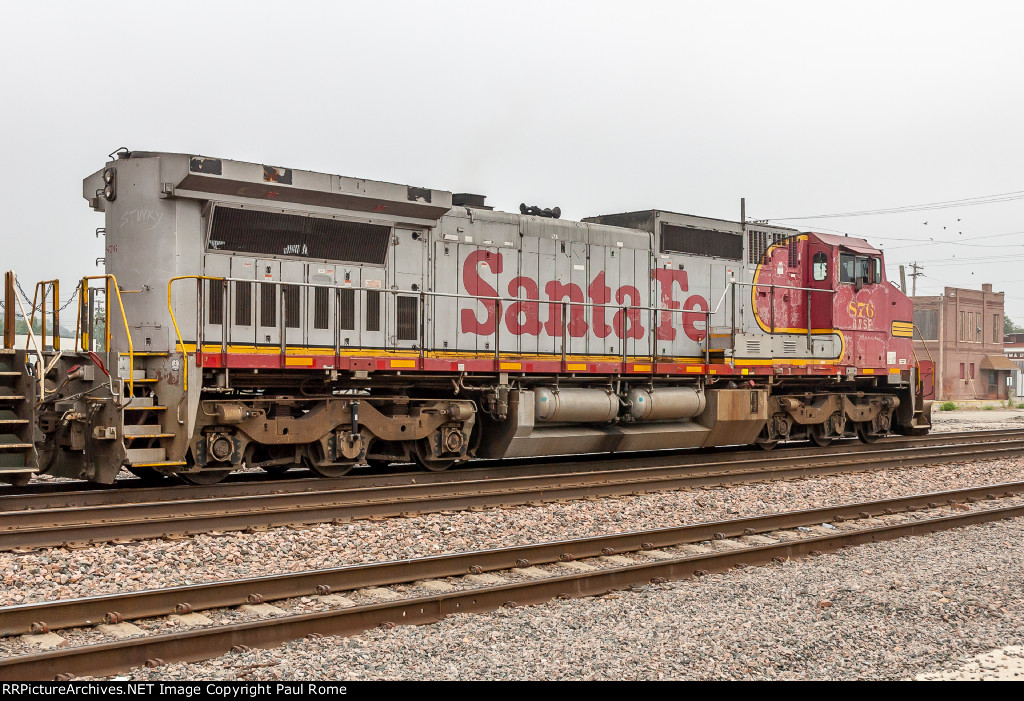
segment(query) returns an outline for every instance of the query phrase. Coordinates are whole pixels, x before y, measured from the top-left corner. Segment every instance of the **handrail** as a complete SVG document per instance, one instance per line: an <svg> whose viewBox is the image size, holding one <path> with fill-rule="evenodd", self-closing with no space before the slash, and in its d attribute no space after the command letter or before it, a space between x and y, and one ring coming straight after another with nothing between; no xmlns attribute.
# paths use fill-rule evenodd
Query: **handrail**
<svg viewBox="0 0 1024 701"><path fill-rule="evenodd" d="M80 324L84 324L84 319L81 318L81 308L83 304L87 304L88 281L101 279L105 280L106 294L105 302L107 311L105 321L106 350L110 351L111 326L109 318L109 305L111 283L116 294L129 346L129 375L128 380L130 396L134 396L134 346L116 277L112 274L88 276L83 277L79 285L80 300L78 320L76 322L76 341L75 350L78 351L80 338Z"/></svg>
<svg viewBox="0 0 1024 701"><path fill-rule="evenodd" d="M41 281L37 282L34 290L32 308L31 318L29 322L30 326L34 325L34 319L40 287L42 286L41 312L42 322L42 338L44 349L46 345L46 332L45 328L46 320L46 285L51 285L53 293L53 323L52 327L53 343L52 347L56 351L60 351L59 318L59 279Z"/></svg>
<svg viewBox="0 0 1024 701"><path fill-rule="evenodd" d="M497 302L559 305L562 309L563 342L562 347L563 357L566 353L565 328L569 322L565 307L605 308L617 311L630 310L646 311L655 314L663 312L685 314L698 314L704 316L705 328L699 342L704 341L704 352L705 362L710 362L710 320L719 310L721 303L713 310L670 308L658 306L640 306L559 300L549 300L514 297L492 297L458 293L420 291L416 293L422 300L427 296L474 300L484 302ZM187 359L187 354L172 304L172 286L174 282L185 279L231 282L268 284L334 290L347 290L409 295L407 291L348 285L341 286L276 280L268 281L250 279L200 275L184 275L171 278L168 282L168 309L179 345ZM623 356L625 356L628 338L622 338ZM187 367L182 387L187 392ZM501 324L496 321L495 336ZM197 339L196 355L201 352ZM651 327L651 333L655 333L656 324ZM500 355L500 349L495 348L496 356ZM652 343L652 355L656 345ZM424 344L420 338L421 351Z"/></svg>
<svg viewBox="0 0 1024 701"><path fill-rule="evenodd" d="M29 323L27 330L28 339L35 351L38 364L39 398L37 401L41 401L45 396L45 379L47 368L44 362L41 350L34 334L31 323ZM13 291L14 296L23 318L28 319L30 315L27 312L27 300L23 300L22 295L16 287L16 274L14 277L15 287ZM5 313L13 317L15 313L14 308L5 308ZM26 350L28 350L28 344L26 344Z"/></svg>
<svg viewBox="0 0 1024 701"><path fill-rule="evenodd" d="M187 395L188 387L188 365L187 354L176 318L172 306L172 283L179 280L186 279L194 279L198 282L203 279L224 281L226 278L201 275L186 275L171 278L168 282L167 305L180 347L181 347L185 362L184 368L183 390ZM196 351L197 355L201 350L197 345Z"/></svg>

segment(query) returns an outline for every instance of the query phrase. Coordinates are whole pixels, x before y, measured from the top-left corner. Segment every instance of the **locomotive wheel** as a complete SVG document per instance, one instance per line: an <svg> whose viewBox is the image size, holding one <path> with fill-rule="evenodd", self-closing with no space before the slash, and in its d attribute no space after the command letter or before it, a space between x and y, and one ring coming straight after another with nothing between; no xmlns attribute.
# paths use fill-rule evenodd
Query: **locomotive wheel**
<svg viewBox="0 0 1024 701"><path fill-rule="evenodd" d="M319 442L309 446L305 452L304 458L304 462L307 467L319 477L328 478L334 478L343 476L352 470L353 464L344 464L338 465L325 462Z"/></svg>
<svg viewBox="0 0 1024 701"><path fill-rule="evenodd" d="M833 437L827 434L829 422L826 422L822 424L814 424L809 427L809 435L813 443L819 447L827 447L832 443Z"/></svg>
<svg viewBox="0 0 1024 701"><path fill-rule="evenodd" d="M762 431L760 436L754 441L756 445L763 450L768 451L772 450L778 446L781 441L778 439L773 439L769 438L769 433L767 428L762 430Z"/></svg>
<svg viewBox="0 0 1024 701"><path fill-rule="evenodd" d="M231 469L211 470L208 469L201 472L191 473L176 473L176 477L189 484L203 486L217 484L226 478L232 471Z"/></svg>
<svg viewBox="0 0 1024 701"><path fill-rule="evenodd" d="M429 471L439 472L446 470L458 461L454 459L447 458L439 459L434 456L427 441L430 439L423 439L416 442L415 447L414 456L415 460L420 466Z"/></svg>
<svg viewBox="0 0 1024 701"><path fill-rule="evenodd" d="M874 427L872 421L856 422L856 433L859 440L866 444L875 443L880 437L880 435L873 433Z"/></svg>

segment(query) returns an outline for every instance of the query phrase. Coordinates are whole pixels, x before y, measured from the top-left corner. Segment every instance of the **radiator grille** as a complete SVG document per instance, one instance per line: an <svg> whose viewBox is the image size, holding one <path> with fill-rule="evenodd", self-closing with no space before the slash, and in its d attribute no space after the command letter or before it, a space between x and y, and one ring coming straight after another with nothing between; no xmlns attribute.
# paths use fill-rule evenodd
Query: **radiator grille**
<svg viewBox="0 0 1024 701"><path fill-rule="evenodd" d="M329 316L329 299L330 289L318 287L314 289L314 329L325 329L329 328L328 318Z"/></svg>
<svg viewBox="0 0 1024 701"><path fill-rule="evenodd" d="M276 286L270 283L261 283L260 288L260 325L264 327L275 327L277 322L276 319Z"/></svg>
<svg viewBox="0 0 1024 701"><path fill-rule="evenodd" d="M235 324L239 326L250 326L252 322L252 283L244 282L235 282Z"/></svg>
<svg viewBox="0 0 1024 701"><path fill-rule="evenodd" d="M747 256L747 263L755 264L759 263L763 264L768 262L767 252L771 246L781 242L786 238L786 234L753 229L748 229L747 236L748 245ZM789 253L790 266L796 266L796 253L795 240L790 242Z"/></svg>
<svg viewBox="0 0 1024 701"><path fill-rule="evenodd" d="M256 255L287 256L355 262L380 265L384 265L392 228L387 226L309 216L250 210L223 206L215 208L208 249L231 251Z"/></svg>
<svg viewBox="0 0 1024 701"><path fill-rule="evenodd" d="M287 328L301 328L301 320L300 287L295 285L285 285L284 290L285 318L285 324Z"/></svg>
<svg viewBox="0 0 1024 701"><path fill-rule="evenodd" d="M397 340L416 340L418 337L418 298L410 296L397 296Z"/></svg>
<svg viewBox="0 0 1024 701"><path fill-rule="evenodd" d="M679 226L663 223L661 230L661 252L684 253L738 260L742 260L742 253L743 241L740 235L730 233L690 227Z"/></svg>
<svg viewBox="0 0 1024 701"><path fill-rule="evenodd" d="M219 325L223 323L224 306L223 293L223 283L218 280L209 280L207 292L208 320L209 323Z"/></svg>
<svg viewBox="0 0 1024 701"><path fill-rule="evenodd" d="M339 306L340 328L344 330L355 330L355 295L354 290L348 289L341 289L340 292Z"/></svg>
<svg viewBox="0 0 1024 701"><path fill-rule="evenodd" d="M368 290L366 301L366 318L365 322L367 331L380 331L380 302L381 292L376 290Z"/></svg>

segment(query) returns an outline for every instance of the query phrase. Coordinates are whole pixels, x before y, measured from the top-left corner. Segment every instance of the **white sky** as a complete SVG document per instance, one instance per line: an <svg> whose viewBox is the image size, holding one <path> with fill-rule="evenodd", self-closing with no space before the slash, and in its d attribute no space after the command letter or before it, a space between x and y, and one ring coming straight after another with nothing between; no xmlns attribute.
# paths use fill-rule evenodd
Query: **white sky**
<svg viewBox="0 0 1024 701"><path fill-rule="evenodd" d="M1008 2L514 2L201 2L125 3L108 0L102 3L9 3L0 26L0 118L4 164L0 172L0 269L14 268L24 281L60 276L69 291L74 278L93 273L104 246L92 233L103 221L81 199L81 181L119 147L195 153L488 195L488 203L513 212L520 202L562 208L565 219L651 207L737 220L740 197L746 197L748 218L787 217L903 206L1024 190L1021 127L1024 122L1024 4ZM1024 227L1024 198L1001 203L895 215L784 222L798 228L849 232L884 247L892 280L900 263L923 262L918 293L938 293L944 284L978 288L985 281L1006 292L1006 313L1024 325L1023 237Z"/></svg>

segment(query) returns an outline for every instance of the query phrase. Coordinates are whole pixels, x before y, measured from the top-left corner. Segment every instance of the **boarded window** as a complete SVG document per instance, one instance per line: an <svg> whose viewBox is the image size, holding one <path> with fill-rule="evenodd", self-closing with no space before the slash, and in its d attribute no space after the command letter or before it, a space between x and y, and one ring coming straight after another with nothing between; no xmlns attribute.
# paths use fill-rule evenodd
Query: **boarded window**
<svg viewBox="0 0 1024 701"><path fill-rule="evenodd" d="M913 322L915 326L914 334L914 338L920 340L938 340L937 310L931 310L924 309L913 311Z"/></svg>
<svg viewBox="0 0 1024 701"><path fill-rule="evenodd" d="M344 330L355 330L355 295L354 290L348 289L340 289L339 308L340 328Z"/></svg>
<svg viewBox="0 0 1024 701"><path fill-rule="evenodd" d="M293 285L284 285L285 324L287 328L301 328L301 317L300 290L299 286Z"/></svg>
<svg viewBox="0 0 1024 701"><path fill-rule="evenodd" d="M252 283L242 282L235 282L235 324L239 326L250 326L252 323Z"/></svg>
<svg viewBox="0 0 1024 701"><path fill-rule="evenodd" d="M376 290L368 290L366 293L366 317L365 322L367 331L380 331L380 300L381 292Z"/></svg>
<svg viewBox="0 0 1024 701"><path fill-rule="evenodd" d="M410 296L399 296L397 299L397 340L416 340L418 337L418 298Z"/></svg>
<svg viewBox="0 0 1024 701"><path fill-rule="evenodd" d="M223 323L224 304L223 291L223 283L218 280L209 280L207 291L208 320L210 324L215 324L219 325Z"/></svg>
<svg viewBox="0 0 1024 701"><path fill-rule="evenodd" d="M260 211L221 206L215 208L208 247L215 250L275 256L291 256L329 260L348 261L381 265L385 262L392 229L388 226L302 215Z"/></svg>
<svg viewBox="0 0 1024 701"><path fill-rule="evenodd" d="M264 327L276 327L276 285L269 283L260 283L260 325Z"/></svg>
<svg viewBox="0 0 1024 701"><path fill-rule="evenodd" d="M742 237L738 234L688 227L679 226L663 223L661 229L660 252L685 253L696 255L742 260L743 246Z"/></svg>
<svg viewBox="0 0 1024 701"><path fill-rule="evenodd" d="M329 299L330 291L328 288L316 287L314 290L314 329L329 329Z"/></svg>

